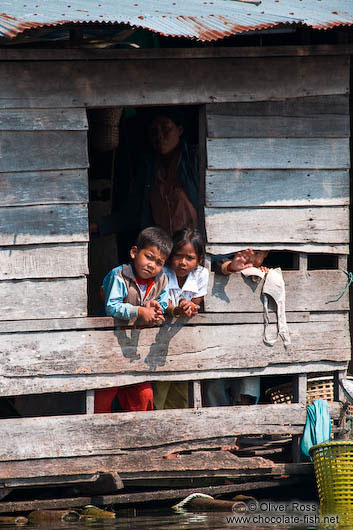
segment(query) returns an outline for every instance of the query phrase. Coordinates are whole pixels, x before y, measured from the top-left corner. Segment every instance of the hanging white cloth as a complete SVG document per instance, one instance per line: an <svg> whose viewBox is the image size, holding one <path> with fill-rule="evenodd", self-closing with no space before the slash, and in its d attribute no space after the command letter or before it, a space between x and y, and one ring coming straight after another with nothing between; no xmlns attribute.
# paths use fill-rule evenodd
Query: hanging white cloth
<svg viewBox="0 0 353 530"><path fill-rule="evenodd" d="M262 289L262 291L264 310L264 326L263 341L272 347L276 342L280 335L285 347L289 346L291 343L288 326L286 321L285 306L285 286L281 268L271 269L266 273L255 267L250 267L242 271L243 276L249 278L258 283L264 278ZM269 306L269 298L270 296L276 305L277 323L277 331L275 335L271 337L269 331L269 314L268 310Z"/></svg>

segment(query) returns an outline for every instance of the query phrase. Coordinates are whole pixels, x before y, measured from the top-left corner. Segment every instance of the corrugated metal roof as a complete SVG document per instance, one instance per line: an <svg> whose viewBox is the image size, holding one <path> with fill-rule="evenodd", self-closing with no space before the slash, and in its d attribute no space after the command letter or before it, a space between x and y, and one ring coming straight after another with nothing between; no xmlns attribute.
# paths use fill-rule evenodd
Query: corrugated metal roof
<svg viewBox="0 0 353 530"><path fill-rule="evenodd" d="M71 23L77 24L84 23L126 24L130 26L153 31L166 36L196 38L202 41L211 41L252 30L263 29L285 24L296 24L300 23L317 28L328 28L337 25L353 25L353 0L214 0L210 1L194 0L23 0L2 1L0 7L0 36L11 38L28 29L56 26Z"/></svg>

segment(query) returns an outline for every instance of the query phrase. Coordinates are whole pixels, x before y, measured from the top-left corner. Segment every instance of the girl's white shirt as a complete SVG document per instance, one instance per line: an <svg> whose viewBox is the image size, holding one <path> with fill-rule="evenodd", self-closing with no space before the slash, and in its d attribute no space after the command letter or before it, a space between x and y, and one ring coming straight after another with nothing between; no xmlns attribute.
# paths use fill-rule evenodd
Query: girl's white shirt
<svg viewBox="0 0 353 530"><path fill-rule="evenodd" d="M204 296L207 294L207 290L209 277L209 272L204 266L198 266L192 271L188 275L182 288L179 287L177 278L174 270L166 266L164 270L168 278L169 299L170 299L174 307L178 306L180 299L184 298L189 301L194 298Z"/></svg>

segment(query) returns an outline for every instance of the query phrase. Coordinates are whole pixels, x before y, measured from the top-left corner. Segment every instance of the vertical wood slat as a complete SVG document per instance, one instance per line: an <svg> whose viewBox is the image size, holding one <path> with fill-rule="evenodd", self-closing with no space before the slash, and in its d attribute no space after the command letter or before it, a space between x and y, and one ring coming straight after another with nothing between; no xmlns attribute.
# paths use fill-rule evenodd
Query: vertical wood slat
<svg viewBox="0 0 353 530"><path fill-rule="evenodd" d="M202 406L201 386L201 381L193 381L193 394L194 408L201 408Z"/></svg>
<svg viewBox="0 0 353 530"><path fill-rule="evenodd" d="M348 271L348 256L346 255L339 255L338 258L338 266L339 270L340 268L345 270Z"/></svg>
<svg viewBox="0 0 353 530"><path fill-rule="evenodd" d="M303 373L304 374L296 374L293 379L293 402L298 403L306 404L307 388L307 374ZM302 436L300 435L292 435L292 458L293 462L300 462L301 458L301 449L300 444Z"/></svg>
<svg viewBox="0 0 353 530"><path fill-rule="evenodd" d="M305 374L296 374L293 379L293 402L300 403L306 403L307 391L307 374L303 373Z"/></svg>
<svg viewBox="0 0 353 530"><path fill-rule="evenodd" d="M199 207L198 214L200 226L204 234L205 232L205 219L203 209L203 205L205 204L206 182L207 155L206 142L206 137L207 133L206 130L207 126L206 109L204 105L199 112L199 179Z"/></svg>
<svg viewBox="0 0 353 530"><path fill-rule="evenodd" d="M304 271L306 271L308 268L308 255L305 253L299 253L299 270Z"/></svg>
<svg viewBox="0 0 353 530"><path fill-rule="evenodd" d="M89 390L87 391L86 392L86 414L93 414L94 412L94 406L95 390Z"/></svg>
<svg viewBox="0 0 353 530"><path fill-rule="evenodd" d="M345 401L345 398L343 389L341 385L340 386L340 381L345 377L346 373L345 371L335 371L334 374L334 401L338 401L342 402Z"/></svg>

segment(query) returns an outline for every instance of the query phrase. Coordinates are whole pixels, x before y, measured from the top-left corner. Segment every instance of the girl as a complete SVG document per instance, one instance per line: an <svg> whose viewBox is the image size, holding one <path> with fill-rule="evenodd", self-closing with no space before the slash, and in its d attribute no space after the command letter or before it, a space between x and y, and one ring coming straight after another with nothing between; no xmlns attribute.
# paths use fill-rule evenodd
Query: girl
<svg viewBox="0 0 353 530"><path fill-rule="evenodd" d="M191 318L197 314L207 290L209 275L208 270L202 266L204 255L204 246L202 238L198 230L191 228L186 228L176 233L173 238L173 248L165 272L168 278L169 296L168 314L176 318L185 317ZM188 382L156 382L154 386L154 405L156 409L184 408L188 407Z"/></svg>

